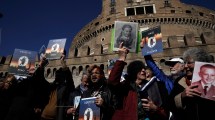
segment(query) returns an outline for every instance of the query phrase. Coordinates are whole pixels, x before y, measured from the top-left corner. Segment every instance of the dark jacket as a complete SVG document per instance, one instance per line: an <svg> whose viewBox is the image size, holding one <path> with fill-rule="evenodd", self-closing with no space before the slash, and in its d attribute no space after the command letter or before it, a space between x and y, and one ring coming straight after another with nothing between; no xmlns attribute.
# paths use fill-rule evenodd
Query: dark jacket
<svg viewBox="0 0 215 120"><path fill-rule="evenodd" d="M97 87L91 86L91 88L90 86L88 90L84 92L82 97L85 98L90 97L97 97L97 95L94 96L93 93L93 92L98 90L100 92L97 94L101 95L101 97L104 101L103 105L100 108L100 116L101 120L111 120L112 115L114 111L112 104L113 104L111 91L110 90L108 86L107 85L106 80L102 79L103 80L99 80L101 81L99 82Z"/></svg>
<svg viewBox="0 0 215 120"><path fill-rule="evenodd" d="M66 107L57 107L57 114L56 118L57 116L56 120L65 120L67 116L66 112L69 98L70 93L73 91L74 91L75 87L73 79L72 74L68 67L64 68L62 70L65 76L65 82L58 85L57 86L57 106L64 106Z"/></svg>
<svg viewBox="0 0 215 120"><path fill-rule="evenodd" d="M52 119L59 120L64 120L66 119L66 115L67 103L69 98L69 94L73 91L75 87L74 88L74 83L72 75L68 67L64 67L59 69L58 69L55 74L55 78L54 82L50 84L51 94L49 95L56 95L57 98L56 103L55 102L55 99L53 99L54 101L51 101L52 99L49 99L49 103L46 106L45 110L42 115L43 120L44 119L49 119L45 117L52 117ZM55 104L55 106L53 108L53 104ZM56 91L56 94L52 94L55 93ZM54 98L56 97L52 97Z"/></svg>
<svg viewBox="0 0 215 120"><path fill-rule="evenodd" d="M8 112L13 98L14 90L15 83L13 84L12 85L9 89L5 90L6 89L0 89L0 119L4 120L4 119L6 116Z"/></svg>
<svg viewBox="0 0 215 120"><path fill-rule="evenodd" d="M40 68L38 68L33 75L33 76L26 79L24 79L16 85L14 89L13 98L11 104L9 108L9 111L5 119L6 120L32 120L39 119L39 117L40 115L35 114L34 110L35 108L39 108L43 110L48 101L49 92L49 84L45 79L43 73L44 75L44 69Z"/></svg>

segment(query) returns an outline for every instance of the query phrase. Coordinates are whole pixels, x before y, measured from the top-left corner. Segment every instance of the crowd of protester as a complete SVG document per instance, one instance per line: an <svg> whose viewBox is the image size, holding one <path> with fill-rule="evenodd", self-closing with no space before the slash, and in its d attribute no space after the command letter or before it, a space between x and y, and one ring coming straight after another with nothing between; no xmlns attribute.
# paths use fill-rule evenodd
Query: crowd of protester
<svg viewBox="0 0 215 120"><path fill-rule="evenodd" d="M80 106L75 106L73 101L79 95L81 98L96 97L94 102L100 109L100 120L211 120L215 119L213 115L215 108L215 101L200 97L202 93L196 89L198 85L191 85L191 81L193 73L195 61L212 63L209 53L200 48L193 47L186 50L180 58L173 58L164 62L170 69L170 75L166 75L155 63L151 55L144 56L146 64L141 60L135 60L127 64L125 60L129 51L121 42L118 52L118 58L114 60L113 66L106 77L102 67L95 65L90 66L86 72L81 76L81 84L75 87L72 75L64 60L65 56L62 54L61 61L62 66L56 71L55 80L51 83L47 82L44 76L44 68L43 64L45 57L40 61L38 69L30 76L26 78L18 78L13 75L9 74L5 77L0 79L0 120L79 120L79 110ZM126 64L127 66L127 71L123 71Z"/></svg>

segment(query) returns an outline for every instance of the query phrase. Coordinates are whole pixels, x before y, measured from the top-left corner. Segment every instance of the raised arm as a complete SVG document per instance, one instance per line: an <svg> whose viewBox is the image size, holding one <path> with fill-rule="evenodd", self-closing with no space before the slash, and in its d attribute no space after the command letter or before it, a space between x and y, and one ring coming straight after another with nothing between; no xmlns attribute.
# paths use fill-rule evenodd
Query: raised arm
<svg viewBox="0 0 215 120"><path fill-rule="evenodd" d="M162 70L159 69L159 68L154 61L151 55L146 55L148 56L144 56L147 66L151 68L155 76L161 81L165 83L165 86L168 91L168 93L169 95L171 91L173 88L173 84L174 86L173 80L166 75L165 74ZM142 39L141 43L140 44L141 49L144 47L145 39Z"/></svg>
<svg viewBox="0 0 215 120"><path fill-rule="evenodd" d="M170 93L173 88L173 84L174 84L172 79L170 78L166 75L165 74L162 70L159 69L159 68L154 61L151 56L152 55L146 55L148 56L144 56L147 66L151 68L155 76L161 81L165 83L166 89L167 89L169 94L170 94Z"/></svg>
<svg viewBox="0 0 215 120"><path fill-rule="evenodd" d="M118 53L119 58L114 65L114 66L111 71L110 76L109 74L108 84L116 85L120 83L121 76L125 65L126 65L126 62L125 62L127 55L129 51L128 49L123 46L123 43L121 43L119 48Z"/></svg>
<svg viewBox="0 0 215 120"><path fill-rule="evenodd" d="M66 83L68 87L69 85L70 90L74 90L75 88L73 77L71 72L69 68L70 67L67 67L65 59L65 55L63 53L60 60L61 60L62 69L65 73L66 77Z"/></svg>
<svg viewBox="0 0 215 120"><path fill-rule="evenodd" d="M39 62L38 66L39 66L36 70L33 75L34 78L36 79L40 78L39 79L45 80L44 74L45 64L48 60L45 58L45 55Z"/></svg>

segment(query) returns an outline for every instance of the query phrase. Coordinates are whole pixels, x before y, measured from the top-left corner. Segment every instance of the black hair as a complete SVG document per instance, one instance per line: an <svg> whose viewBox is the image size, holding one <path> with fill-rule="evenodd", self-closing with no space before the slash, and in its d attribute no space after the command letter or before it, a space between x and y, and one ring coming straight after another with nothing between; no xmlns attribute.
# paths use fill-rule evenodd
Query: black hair
<svg viewBox="0 0 215 120"><path fill-rule="evenodd" d="M66 75L64 71L62 69L61 67L60 69L56 70L55 75L55 79L51 85L51 90L57 89L55 88L59 85L57 84L61 84L65 83L66 79Z"/></svg>
<svg viewBox="0 0 215 120"><path fill-rule="evenodd" d="M128 79L131 81L135 81L137 78L138 71L139 73L141 70L146 68L145 64L141 61L140 60L136 60L132 62L128 65L127 69Z"/></svg>

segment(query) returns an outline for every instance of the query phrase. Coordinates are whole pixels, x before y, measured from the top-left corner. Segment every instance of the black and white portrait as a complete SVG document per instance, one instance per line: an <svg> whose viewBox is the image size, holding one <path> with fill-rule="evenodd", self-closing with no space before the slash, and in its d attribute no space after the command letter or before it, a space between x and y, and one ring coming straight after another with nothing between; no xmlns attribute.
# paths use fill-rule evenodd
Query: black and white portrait
<svg viewBox="0 0 215 120"><path fill-rule="evenodd" d="M116 51L117 51L121 42L123 42L124 47L128 48L130 51L131 52L135 52L136 50L137 39L138 29L138 23L128 22L119 21L115 21L115 30L114 41L114 45L113 50Z"/></svg>

